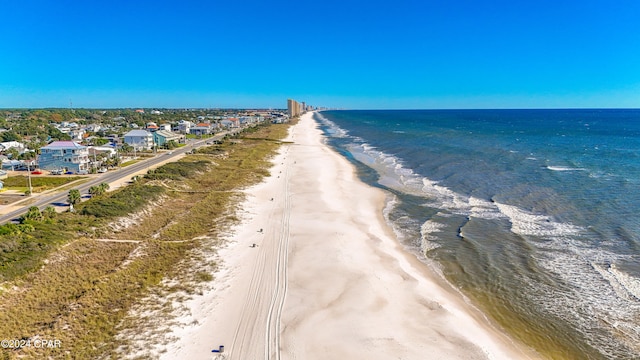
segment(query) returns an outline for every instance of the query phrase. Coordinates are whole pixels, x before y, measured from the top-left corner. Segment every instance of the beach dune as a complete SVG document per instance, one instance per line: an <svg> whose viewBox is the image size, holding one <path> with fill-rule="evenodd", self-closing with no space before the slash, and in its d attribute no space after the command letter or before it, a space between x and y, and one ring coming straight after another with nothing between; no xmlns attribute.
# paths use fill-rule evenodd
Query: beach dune
<svg viewBox="0 0 640 360"><path fill-rule="evenodd" d="M214 288L186 304L192 310L189 318L182 319L184 326L175 329L176 341L162 354L162 358L210 359L212 350L224 345L226 359L525 359L534 357L531 352L511 342L508 337L492 328L482 314L464 301L462 296L437 277L427 266L402 248L382 216L386 193L358 181L354 166L326 145L312 115L308 113L290 131L289 139L293 143L282 148L266 181L248 190L242 224L236 228L227 247L220 251L221 269L215 276Z"/></svg>

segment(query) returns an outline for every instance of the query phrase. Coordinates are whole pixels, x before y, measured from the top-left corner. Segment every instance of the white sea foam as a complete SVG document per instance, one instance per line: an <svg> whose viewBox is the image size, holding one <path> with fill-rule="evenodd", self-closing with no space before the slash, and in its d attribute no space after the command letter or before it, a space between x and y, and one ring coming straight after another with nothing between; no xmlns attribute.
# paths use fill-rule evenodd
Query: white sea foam
<svg viewBox="0 0 640 360"><path fill-rule="evenodd" d="M505 204L495 203L501 213L507 216L512 224L511 231L516 234L523 235L528 235L542 237L560 237L564 236L577 235L585 229L571 224L552 221L550 217L543 215L529 213L517 207Z"/></svg>
<svg viewBox="0 0 640 360"><path fill-rule="evenodd" d="M631 300L630 294L621 283L617 280L616 276L612 273L610 265L606 264L603 265L594 263L592 265L595 270L606 280L607 280L617 295L619 297L626 300Z"/></svg>
<svg viewBox="0 0 640 360"><path fill-rule="evenodd" d="M349 132L344 129L340 127L336 124L322 115L321 113L316 113L316 114L322 123L323 123L328 127L328 131L331 137L341 138L345 138L349 136Z"/></svg>
<svg viewBox="0 0 640 360"><path fill-rule="evenodd" d="M372 165L381 175L380 182L384 185L406 193L427 198L432 201L429 205L442 209L454 214L484 219L493 219L508 218L512 224L511 231L520 235L547 236L566 236L579 234L583 229L571 224L554 221L548 216L529 213L515 206L497 203L457 193L435 181L418 175L411 169L404 166L402 160L392 155L387 154L365 143L351 149L355 157L364 163Z"/></svg>
<svg viewBox="0 0 640 360"><path fill-rule="evenodd" d="M496 204L486 200L481 199L474 197L469 197L469 204L471 208L470 216L473 217L483 219L496 219L507 218L507 216L500 211Z"/></svg>
<svg viewBox="0 0 640 360"><path fill-rule="evenodd" d="M429 220L422 224L420 233L421 233L422 242L421 243L421 249L423 254L431 250L438 249L436 248L441 247L433 241L438 239L437 235L433 235L441 232L446 227L444 224L436 222L432 220Z"/></svg>
<svg viewBox="0 0 640 360"><path fill-rule="evenodd" d="M559 277L567 286L563 289L548 287L541 283L531 284L535 300L545 311L565 319L574 325L576 329L584 334L587 341L609 358L620 358L622 350L608 338L594 336L594 329L610 332L612 336L631 348L640 343L640 325L637 321L640 316L640 302L637 296L640 285L638 279L620 271L614 264L618 261L624 260L629 261L631 256L618 254L599 248L594 248L579 237L565 236L551 236L544 238L548 241L532 243L539 249L534 254L537 263L549 272ZM626 336L620 336L622 332Z"/></svg>
<svg viewBox="0 0 640 360"><path fill-rule="evenodd" d="M626 291L640 301L640 279L632 276L618 269L615 264L612 264L609 269L609 271L622 286Z"/></svg>
<svg viewBox="0 0 640 360"><path fill-rule="evenodd" d="M560 166L547 166L546 168L553 171L586 171L586 169L584 168L579 168Z"/></svg>

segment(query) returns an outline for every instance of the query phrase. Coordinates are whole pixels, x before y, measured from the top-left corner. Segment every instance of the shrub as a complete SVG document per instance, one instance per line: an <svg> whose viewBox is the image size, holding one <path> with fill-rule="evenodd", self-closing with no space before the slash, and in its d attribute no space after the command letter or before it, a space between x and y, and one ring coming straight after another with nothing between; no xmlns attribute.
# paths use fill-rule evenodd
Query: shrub
<svg viewBox="0 0 640 360"><path fill-rule="evenodd" d="M83 215L91 215L97 217L119 217L134 213L140 210L149 202L155 199L164 192L163 188L158 186L140 185L131 185L115 193L108 197L103 197L90 200L83 204L80 213Z"/></svg>

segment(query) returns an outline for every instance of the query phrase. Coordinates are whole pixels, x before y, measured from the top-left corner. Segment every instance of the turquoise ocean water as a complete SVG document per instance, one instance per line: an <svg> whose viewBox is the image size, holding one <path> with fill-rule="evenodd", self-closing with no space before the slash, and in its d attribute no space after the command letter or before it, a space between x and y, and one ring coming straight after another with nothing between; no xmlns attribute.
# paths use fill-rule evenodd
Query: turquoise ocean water
<svg viewBox="0 0 640 360"><path fill-rule="evenodd" d="M568 359L640 359L640 178L640 110L483 110L325 111L315 115L330 144L357 166L361 179L390 193L386 216L403 243L425 262L437 268L439 272L503 329L549 358Z"/></svg>

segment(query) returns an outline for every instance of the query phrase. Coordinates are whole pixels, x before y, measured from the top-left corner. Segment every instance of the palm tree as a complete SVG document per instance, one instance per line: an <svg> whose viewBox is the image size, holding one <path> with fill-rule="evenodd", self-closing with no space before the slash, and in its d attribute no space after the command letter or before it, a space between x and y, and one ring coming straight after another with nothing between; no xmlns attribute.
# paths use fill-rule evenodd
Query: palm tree
<svg viewBox="0 0 640 360"><path fill-rule="evenodd" d="M108 183L104 182L100 184L99 187L101 189L101 193L103 193L107 191L110 187Z"/></svg>
<svg viewBox="0 0 640 360"><path fill-rule="evenodd" d="M110 187L108 183L101 183L101 184L94 186L90 187L89 189L89 193L92 197L101 195L105 193Z"/></svg>
<svg viewBox="0 0 640 360"><path fill-rule="evenodd" d="M42 212L43 216L47 218L51 218L55 217L56 213L56 211L54 207L52 206L47 206Z"/></svg>
<svg viewBox="0 0 640 360"><path fill-rule="evenodd" d="M121 148L122 152L128 153L132 151L133 149L133 147L129 144L124 143L124 144L121 145Z"/></svg>
<svg viewBox="0 0 640 360"><path fill-rule="evenodd" d="M77 189L73 189L69 191L68 198L68 202L71 204L69 205L74 205L78 204L81 200L81 195L79 190Z"/></svg>
<svg viewBox="0 0 640 360"><path fill-rule="evenodd" d="M22 220L33 220L38 221L42 219L42 214L40 210L37 206L30 206L26 214L22 217Z"/></svg>
<svg viewBox="0 0 640 360"><path fill-rule="evenodd" d="M100 187L98 186L91 186L88 191L89 193L92 197L100 195L101 191Z"/></svg>

